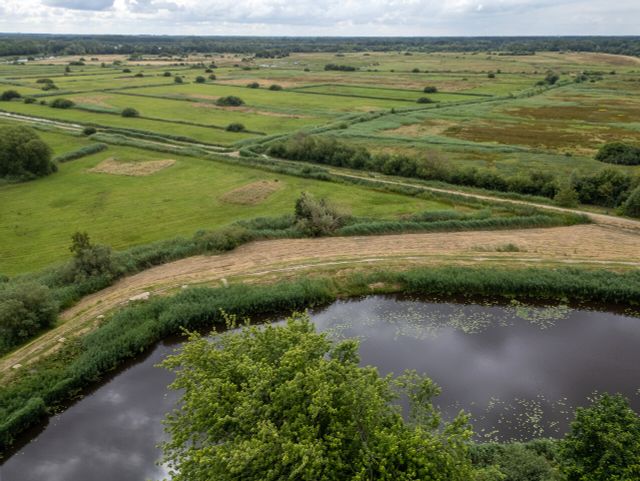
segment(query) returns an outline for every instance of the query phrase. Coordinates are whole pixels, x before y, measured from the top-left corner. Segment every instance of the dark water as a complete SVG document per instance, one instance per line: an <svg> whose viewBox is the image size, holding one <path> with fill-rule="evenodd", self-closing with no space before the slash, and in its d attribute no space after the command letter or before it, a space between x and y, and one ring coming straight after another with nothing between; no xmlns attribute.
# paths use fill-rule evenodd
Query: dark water
<svg viewBox="0 0 640 481"><path fill-rule="evenodd" d="M452 415L462 408L471 413L478 439L503 440L563 435L576 405L585 405L594 392L620 392L629 397L635 410L640 410L640 319L616 314L556 307L494 306L429 303L380 297L370 297L362 300L339 302L312 315L316 325L335 338L360 337L362 364L376 365L383 374L411 369L425 373L442 386L443 392L436 402L446 414ZM161 420L178 397L166 389L172 375L154 366L176 346L166 343L160 345L149 355L120 373L49 422L45 428L0 467L0 481L112 481L140 481L163 478L164 470L155 464L161 453L155 446L163 437Z"/></svg>

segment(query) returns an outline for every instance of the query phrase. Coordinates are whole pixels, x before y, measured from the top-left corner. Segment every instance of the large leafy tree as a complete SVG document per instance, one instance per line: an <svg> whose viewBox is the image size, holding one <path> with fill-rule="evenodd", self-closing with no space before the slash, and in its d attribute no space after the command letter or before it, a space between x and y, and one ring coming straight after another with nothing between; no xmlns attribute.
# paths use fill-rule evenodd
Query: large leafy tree
<svg viewBox="0 0 640 481"><path fill-rule="evenodd" d="M461 414L451 423L443 423L430 401L440 392L431 380L410 372L396 378L380 376L375 368L358 366L358 342L351 340L334 344L323 334L316 333L307 316L295 316L281 326L248 327L214 336L213 341L194 334L181 352L165 361L164 365L175 371L177 377L172 387L183 391L181 405L167 418L167 430L171 436L164 446L165 460L171 468L172 481L279 480L315 481L414 480L468 481L472 477L467 450L470 433L466 416ZM394 403L400 395L407 395L411 407L405 418Z"/></svg>
<svg viewBox="0 0 640 481"><path fill-rule="evenodd" d="M40 139L33 129L23 126L0 127L0 177L8 177L18 179L26 179L48 175L57 170L56 166L51 160L52 153L50 147Z"/></svg>
<svg viewBox="0 0 640 481"><path fill-rule="evenodd" d="M620 395L605 395L600 396L589 408L578 408L569 433L563 442L562 451L568 481L630 481L640 479L640 417L630 408L627 400Z"/></svg>

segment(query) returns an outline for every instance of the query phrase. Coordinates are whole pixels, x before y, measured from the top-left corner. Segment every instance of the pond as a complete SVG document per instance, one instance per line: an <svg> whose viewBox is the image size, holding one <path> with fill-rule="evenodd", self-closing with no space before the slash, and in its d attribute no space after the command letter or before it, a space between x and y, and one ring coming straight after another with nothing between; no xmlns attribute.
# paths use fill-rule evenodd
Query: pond
<svg viewBox="0 0 640 481"><path fill-rule="evenodd" d="M557 306L537 307L514 303L505 306L431 302L395 297L372 296L363 299L340 301L310 314L319 330L327 332L334 338L360 337L362 364L377 366L382 374L412 369L425 373L442 387L443 392L436 402L447 416L452 416L462 409L471 413L477 440L525 440L542 436L559 437L565 432L576 406L585 405L594 392L620 392L627 396L636 410L640 410L640 319L626 315ZM137 481L162 478L164 469L156 464L161 454L156 444L163 439L162 419L175 403L177 394L166 389L173 375L154 366L177 347L177 341L167 341L113 376L24 440L22 446L0 466L0 481L100 481L104 480Z"/></svg>

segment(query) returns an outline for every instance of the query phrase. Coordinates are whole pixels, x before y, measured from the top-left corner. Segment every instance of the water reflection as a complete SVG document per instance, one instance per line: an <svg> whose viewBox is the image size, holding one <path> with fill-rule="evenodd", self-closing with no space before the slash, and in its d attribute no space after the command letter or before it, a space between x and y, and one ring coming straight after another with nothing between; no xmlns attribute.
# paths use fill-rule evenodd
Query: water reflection
<svg viewBox="0 0 640 481"><path fill-rule="evenodd" d="M630 397L635 409L640 410L640 352L640 319L613 314L571 310L563 306L543 309L514 304L506 307L427 303L370 296L362 300L338 302L312 316L318 328L336 338L360 337L362 363L378 366L382 374L412 369L425 372L444 388L438 403L451 416L462 408L472 413L475 429L480 439L525 439L542 435L558 435L564 432L575 405L583 404L593 391L621 392ZM161 455L155 446L163 437L161 420L175 403L176 395L166 391L172 374L153 366L173 350L169 344L162 344L144 359L127 369L50 421L46 429L0 467L0 481L103 481L138 481L161 478L165 472L155 464Z"/></svg>

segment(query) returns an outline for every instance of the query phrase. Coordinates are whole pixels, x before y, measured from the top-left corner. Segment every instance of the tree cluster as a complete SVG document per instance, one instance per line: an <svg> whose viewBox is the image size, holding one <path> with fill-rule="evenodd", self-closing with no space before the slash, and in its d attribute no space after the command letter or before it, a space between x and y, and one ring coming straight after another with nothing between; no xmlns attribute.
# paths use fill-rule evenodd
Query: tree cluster
<svg viewBox="0 0 640 481"><path fill-rule="evenodd" d="M624 142L611 142L603 145L596 154L595 159L605 163L625 165L640 165L640 147L635 146L623 143Z"/></svg>
<svg viewBox="0 0 640 481"><path fill-rule="evenodd" d="M554 198L564 189L560 197L560 201L574 205L573 198L581 203L613 208L621 207L640 184L640 179L613 168L606 169L590 174L572 175L568 182L564 182L550 172L534 171L513 176L509 176L487 169L457 167L446 160L442 155L435 151L419 156L380 154L374 155L362 147L352 145L327 136L317 136L300 134L283 141L273 142L267 150L268 154L277 157L362 170L376 171L384 174L429 180L443 181L448 183L497 191Z"/></svg>

